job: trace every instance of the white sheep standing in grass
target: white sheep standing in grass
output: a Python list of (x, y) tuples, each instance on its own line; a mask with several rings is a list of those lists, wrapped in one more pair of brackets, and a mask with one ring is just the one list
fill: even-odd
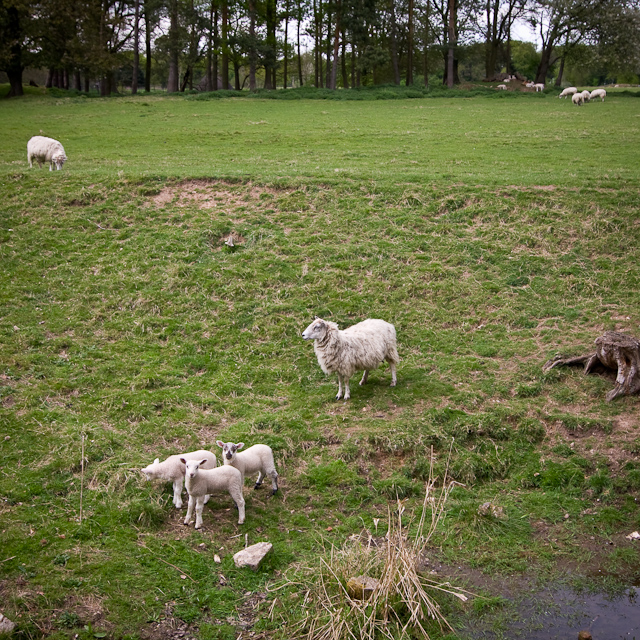
[(202, 469), (211, 469), (217, 467), (217, 461), (214, 454), (205, 450), (196, 451), (182, 454), (172, 455), (161, 463), (157, 457), (154, 462), (141, 470), (145, 475), (147, 480), (158, 479), (173, 482), (173, 502), (176, 508), (180, 509), (183, 504), (181, 497), (185, 472), (185, 467), (181, 460), (198, 460), (203, 462)]
[(185, 482), (189, 498), (187, 511), (183, 525), (188, 525), (192, 519), (193, 511), (195, 506), (196, 517), (195, 528), (199, 529), (202, 525), (202, 511), (207, 496), (216, 493), (228, 492), (234, 501), (239, 513), (238, 524), (243, 524), (245, 517), (245, 502), (243, 496), (242, 476), (239, 470), (234, 467), (227, 465), (207, 470), (200, 468), (206, 460), (188, 460), (182, 457), (181, 461), (186, 465), (185, 476)]
[(536, 92), (540, 92), (544, 91), (545, 87), (546, 86), (542, 83), (535, 83), (534, 86)]
[(589, 102), (590, 100), (591, 94), (589, 90), (585, 90), (581, 92), (581, 94), (583, 98), (583, 103)]
[(507, 89), (506, 85), (502, 84), (498, 85), (497, 85), (496, 89), (498, 90), (502, 90), (506, 91)]
[(241, 472), (243, 484), (246, 476), (257, 472), (258, 476), (254, 488), (257, 489), (261, 486), (264, 477), (269, 476), (272, 482), (272, 496), (278, 491), (278, 474), (275, 468), (274, 459), (272, 450), (269, 446), (262, 444), (256, 444), (241, 452), (238, 451), (244, 446), (243, 442), (235, 443), (218, 440), (217, 445), (221, 447), (223, 452), (222, 457), (224, 465), (230, 465), (236, 468)]
[(566, 98), (573, 95), (577, 93), (577, 88), (575, 87), (567, 87), (560, 93), (558, 97), (567, 99)]
[(596, 98), (600, 97), (602, 102), (604, 102), (606, 95), (606, 90), (601, 88), (593, 90), (590, 95), (590, 99), (593, 100)]
[(369, 371), (375, 369), (385, 360), (389, 363), (392, 376), (391, 387), (396, 386), (396, 366), (399, 360), (396, 344), (396, 333), (394, 325), (379, 319), (368, 319), (344, 330), (339, 330), (337, 323), (317, 318), (303, 331), (302, 336), (305, 340), (314, 340), (314, 350), (322, 370), (327, 374), (337, 373), (339, 386), (336, 401), (342, 397), (344, 383), (344, 399), (348, 400), (350, 396), (349, 379), (357, 370), (365, 370), (359, 385), (366, 384)]
[(576, 93), (572, 95), (572, 102), (573, 104), (578, 106), (582, 106), (584, 99), (582, 93)]
[(48, 162), (52, 172), (54, 163), (57, 170), (61, 170), (67, 159), (64, 149), (61, 143), (54, 139), (42, 136), (34, 136), (28, 142), (27, 148), (29, 165), (32, 169), (34, 159), (41, 168), (44, 162)]

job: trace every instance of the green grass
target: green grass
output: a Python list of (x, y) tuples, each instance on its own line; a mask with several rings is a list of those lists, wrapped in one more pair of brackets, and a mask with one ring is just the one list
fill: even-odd
[[(3, 612), (18, 623), (22, 637), (161, 637), (171, 625), (186, 625), (201, 638), (237, 638), (239, 616), (277, 639), (283, 611), (300, 605), (298, 589), (267, 590), (316, 560), (321, 541), (339, 546), (353, 533), (376, 530), (396, 496), (419, 506), (433, 448), (440, 478), (446, 467), (457, 482), (433, 552), (452, 565), (476, 568), (486, 573), (553, 575), (568, 561), (576, 567), (592, 561), (588, 540), (615, 540), (621, 549), (600, 559), (608, 575), (633, 576), (624, 535), (640, 525), (633, 497), (639, 485), (637, 397), (603, 401), (612, 379), (568, 369), (540, 370), (554, 352), (585, 353), (604, 330), (617, 328), (637, 335), (640, 319), (639, 100), (622, 94), (579, 109), (553, 95), (352, 101), (169, 98), (160, 96), (108, 99), (34, 97), (0, 102), (5, 142), (0, 160), (0, 588)], [(219, 495), (205, 508), (203, 532), (183, 527), (168, 486), (145, 483), (136, 469), (174, 452), (214, 446), (216, 439), (270, 444), (281, 476), (281, 495), (246, 488), (247, 521), (240, 527), (229, 499)], [(316, 314), (333, 319), (343, 327), (373, 315), (395, 323), (401, 358), (396, 389), (385, 366), (372, 374), (365, 388), (353, 383), (351, 401), (335, 403), (336, 380), (325, 377), (300, 333)], [(26, 140), (39, 132), (61, 140), (70, 159), (61, 173), (27, 168)], [(235, 569), (231, 556), (246, 544), (269, 539), (275, 551), (257, 574)], [(488, 500), (505, 508), (504, 521), (477, 515), (477, 507)], [(236, 236), (237, 252), (223, 251), (228, 234)]]

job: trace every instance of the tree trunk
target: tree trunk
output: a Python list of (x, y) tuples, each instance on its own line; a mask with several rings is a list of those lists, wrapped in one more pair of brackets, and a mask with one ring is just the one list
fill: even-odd
[(257, 87), (256, 82), (256, 68), (257, 62), (256, 39), (256, 15), (255, 0), (249, 0), (249, 16), (250, 20), (249, 31), (250, 37), (249, 60), (249, 87), (251, 92), (255, 92)]
[(300, 24), (302, 20), (301, 0), (298, 0), (298, 8), (297, 31), (297, 52), (298, 76), (299, 86), (302, 87), (304, 83), (302, 76), (302, 61), (301, 54), (300, 31)]
[(561, 58), (559, 71), (555, 82), (555, 86), (557, 87), (561, 87), (565, 61), (565, 55), (563, 54)]
[(428, 51), (430, 39), (429, 24), (429, 18), (430, 0), (426, 0), (425, 27), (424, 41), (423, 64), (424, 84), (425, 88), (428, 88)]
[(171, 0), (169, 11), (170, 15), (169, 48), (169, 68), (167, 86), (167, 93), (174, 93), (179, 91), (179, 75), (178, 60), (179, 56), (178, 45), (178, 9), (177, 0)]
[(240, 65), (238, 60), (238, 56), (234, 56), (233, 60), (234, 74), (234, 87), (236, 91), (241, 91), (240, 76)]
[(609, 331), (595, 340), (596, 352), (577, 357), (565, 358), (557, 356), (543, 365), (543, 372), (546, 372), (557, 366), (569, 366), (583, 364), (586, 375), (599, 364), (609, 369), (617, 369), (617, 375), (614, 388), (606, 396), (606, 400), (610, 401), (621, 395), (631, 395), (640, 392), (640, 341), (628, 335), (614, 331)]
[(320, 71), (319, 68), (319, 49), (320, 47), (318, 33), (318, 19), (317, 0), (313, 0), (314, 28), (314, 83), (316, 88), (320, 87), (319, 86)]
[(10, 89), (7, 97), (18, 97), (24, 95), (22, 83), (23, 66), (22, 55), (20, 15), (17, 8), (12, 3), (6, 8), (7, 18), (7, 31), (14, 36), (13, 44), (10, 46), (8, 62), (4, 69), (9, 79)]
[(46, 82), (45, 83), (45, 88), (51, 88), (53, 85), (53, 80), (54, 70), (53, 68), (49, 68)]
[(332, 17), (331, 4), (327, 3), (328, 8), (327, 15), (327, 27), (326, 50), (326, 70), (325, 85), (327, 88), (331, 88), (331, 72), (332, 74), (331, 55), (332, 44), (331, 33)]
[(414, 0), (409, 0), (408, 5), (408, 40), (407, 45), (408, 49), (407, 54), (407, 71), (405, 84), (409, 86), (413, 85), (413, 58), (414, 36)]
[(286, 0), (285, 11), (284, 41), (283, 62), (283, 88), (286, 89), (288, 85), (288, 27), (290, 11), (289, 0)]
[(132, 94), (133, 95), (137, 94), (138, 88), (139, 53), (139, 0), (135, 0), (134, 11), (134, 29), (133, 70), (131, 90)]
[(454, 52), (456, 43), (455, 40), (455, 0), (449, 0), (448, 42), (447, 73), (447, 88), (453, 88), (454, 84)]
[(218, 25), (219, 21), (218, 5), (216, 1), (215, 5), (214, 16), (213, 31), (214, 51), (212, 63), (213, 86), (211, 90), (217, 91), (219, 88), (218, 84), (219, 68), (219, 63), (217, 51), (219, 51), (220, 41)]
[(74, 89), (78, 91), (82, 91), (82, 87), (80, 71), (75, 69), (74, 74)]
[(151, 18), (149, 14), (149, 9), (147, 5), (149, 0), (145, 0), (143, 12), (145, 28), (145, 53), (146, 57), (145, 66), (145, 92), (149, 93), (151, 89)]
[(399, 86), (400, 82), (400, 76), (397, 47), (397, 26), (395, 6), (395, 0), (389, 0), (389, 9), (391, 24), (390, 42), (391, 54), (391, 59), (394, 78), (394, 83)]
[(349, 84), (346, 65), (346, 35), (343, 29), (341, 36), (341, 42), (342, 40), (341, 48), (341, 64), (342, 84), (343, 88), (347, 89), (349, 88)]
[(551, 60), (553, 47), (548, 45), (543, 48), (542, 53), (541, 60), (537, 69), (535, 83), (545, 83), (549, 68), (550, 68), (552, 63)]
[(90, 77), (87, 71), (85, 71), (84, 76), (84, 89), (85, 93), (89, 93), (90, 89)]
[(206, 83), (207, 91), (212, 91), (213, 83), (212, 63), (213, 53), (213, 31), (214, 9), (214, 4), (212, 1), (209, 8), (209, 25), (207, 46), (206, 67)]
[(222, 90), (229, 90), (229, 59), (228, 36), (228, 0), (222, 0), (221, 15), (222, 13), (222, 62)]
[(336, 9), (336, 20), (334, 37), (333, 52), (332, 64), (330, 82), (330, 88), (334, 90), (336, 89), (337, 76), (338, 58), (340, 39), (340, 10), (341, 8), (339, 0)]

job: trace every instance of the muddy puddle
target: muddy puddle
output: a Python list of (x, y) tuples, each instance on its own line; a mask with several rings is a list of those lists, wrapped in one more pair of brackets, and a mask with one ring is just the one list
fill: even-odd
[(496, 640), (522, 638), (529, 640), (578, 640), (579, 631), (590, 631), (593, 640), (640, 640), (640, 587), (631, 587), (622, 594), (614, 596), (583, 592), (577, 593), (569, 589), (561, 589), (544, 591), (531, 598), (516, 603), (512, 612), (505, 610), (499, 620), (494, 620), (491, 631), (486, 629), (482, 631), (467, 629), (473, 639), (487, 639)]

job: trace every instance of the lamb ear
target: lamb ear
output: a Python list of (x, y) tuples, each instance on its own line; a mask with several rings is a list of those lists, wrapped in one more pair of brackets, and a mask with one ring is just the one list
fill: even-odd
[(244, 445), (244, 443), (243, 442), (239, 442), (238, 444), (237, 442), (236, 448), (237, 450), (241, 449)]
[(156, 458), (153, 463), (154, 464), (158, 464), (160, 462), (159, 459), (160, 458)]
[(185, 465), (187, 464), (187, 462), (185, 458), (181, 457), (179, 461)]
[(204, 459), (199, 462), (199, 465), (203, 465), (207, 463), (208, 461), (208, 459)]
[(220, 441), (222, 440), (217, 440), (216, 443), (220, 448), (224, 447), (224, 442)]

